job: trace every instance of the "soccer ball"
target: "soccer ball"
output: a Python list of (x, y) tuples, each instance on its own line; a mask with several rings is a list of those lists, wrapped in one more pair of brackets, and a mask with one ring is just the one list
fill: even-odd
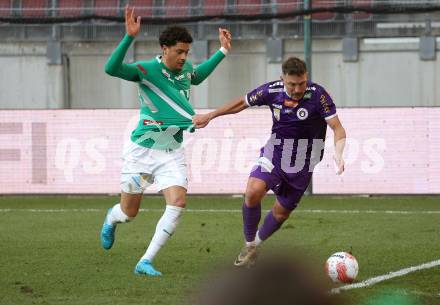
[(356, 277), (358, 273), (358, 263), (356, 259), (352, 254), (345, 252), (338, 252), (331, 255), (326, 262), (325, 266), (325, 270), (327, 274), (333, 282), (338, 283), (349, 283), (353, 282)]

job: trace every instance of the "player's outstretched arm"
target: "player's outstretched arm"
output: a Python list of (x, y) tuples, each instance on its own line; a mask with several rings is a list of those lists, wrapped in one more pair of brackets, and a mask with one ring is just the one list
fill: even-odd
[(343, 173), (345, 169), (345, 166), (343, 158), (343, 153), (345, 146), (346, 136), (346, 132), (339, 119), (337, 116), (336, 116), (326, 121), (328, 122), (327, 123), (333, 131), (334, 133), (334, 139), (335, 151), (334, 160), (336, 164), (337, 168), (337, 170), (336, 174), (339, 175)]
[(203, 128), (207, 126), (211, 120), (219, 116), (237, 113), (247, 108), (248, 106), (245, 101), (245, 97), (243, 96), (231, 101), (222, 106), (215, 110), (206, 114), (196, 115), (193, 118), (193, 122), (196, 128)]
[(135, 19), (134, 12), (134, 8), (132, 8), (127, 5), (125, 9), (125, 22), (127, 35), (123, 39), (117, 47), (113, 52), (109, 58), (105, 66), (105, 72), (110, 75), (131, 81), (139, 81), (137, 70), (134, 65), (124, 64), (123, 60), (130, 45), (134, 39), (134, 37), (140, 32), (141, 17), (139, 16)]
[(219, 28), (219, 40), (222, 47), (216, 53), (207, 60), (195, 68), (194, 72), (194, 76), (191, 81), (192, 85), (197, 85), (203, 82), (213, 71), (221, 61), (231, 49), (232, 37), (231, 33), (227, 29)]

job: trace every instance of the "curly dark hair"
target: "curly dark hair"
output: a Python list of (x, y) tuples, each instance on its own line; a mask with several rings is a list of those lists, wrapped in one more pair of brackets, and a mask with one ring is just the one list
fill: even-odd
[(193, 39), (191, 35), (186, 28), (178, 26), (171, 26), (167, 28), (160, 34), (159, 41), (161, 47), (164, 46), (170, 47), (175, 45), (179, 42), (186, 43), (192, 43)]
[(293, 75), (300, 76), (304, 75), (307, 71), (306, 63), (302, 60), (296, 57), (290, 57), (284, 61), (282, 65), (282, 73), (285, 75)]

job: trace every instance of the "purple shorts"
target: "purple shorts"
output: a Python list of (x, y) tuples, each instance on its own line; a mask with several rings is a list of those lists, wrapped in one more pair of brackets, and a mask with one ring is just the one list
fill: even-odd
[(282, 170), (275, 167), (269, 172), (260, 166), (255, 166), (250, 173), (250, 177), (258, 178), (266, 182), (268, 188), (274, 192), (279, 203), (285, 208), (291, 211), (296, 208), (308, 185), (312, 176), (312, 172), (304, 171), (306, 172), (300, 172), (292, 175), (284, 173)]

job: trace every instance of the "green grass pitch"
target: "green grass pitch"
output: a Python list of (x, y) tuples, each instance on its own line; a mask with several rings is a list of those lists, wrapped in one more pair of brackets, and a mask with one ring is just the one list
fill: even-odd
[[(165, 275), (160, 278), (139, 277), (133, 274), (134, 265), (145, 250), (164, 207), (163, 198), (154, 196), (144, 197), (142, 205), (143, 210), (132, 223), (118, 226), (115, 246), (109, 252), (100, 248), (99, 233), (106, 210), (117, 201), (117, 197), (21, 197), (8, 196), (0, 198), (0, 304), (76, 304), (80, 305), (117, 304), (179, 305), (185, 304), (188, 294), (196, 292), (203, 277), (221, 262), (233, 261), (242, 246), (241, 198), (189, 196), (187, 209), (176, 232), (156, 258), (155, 265)], [(352, 249), (359, 262), (360, 272), (356, 281), (361, 282), (373, 277), (440, 259), (440, 198), (416, 196), (370, 197), (371, 198), (313, 196), (305, 198), (280, 231), (263, 244), (262, 255), (269, 249), (284, 249), (296, 247), (312, 253), (317, 265), (323, 265), (328, 256), (334, 252)], [(378, 283), (372, 286), (343, 292), (350, 304), (360, 304), (386, 291), (391, 290), (413, 299), (419, 304), (440, 304), (440, 267), (436, 266)], [(268, 195), (263, 206), (265, 210), (270, 208), (274, 198)], [(386, 211), (407, 211), (404, 213), (391, 213)]]

